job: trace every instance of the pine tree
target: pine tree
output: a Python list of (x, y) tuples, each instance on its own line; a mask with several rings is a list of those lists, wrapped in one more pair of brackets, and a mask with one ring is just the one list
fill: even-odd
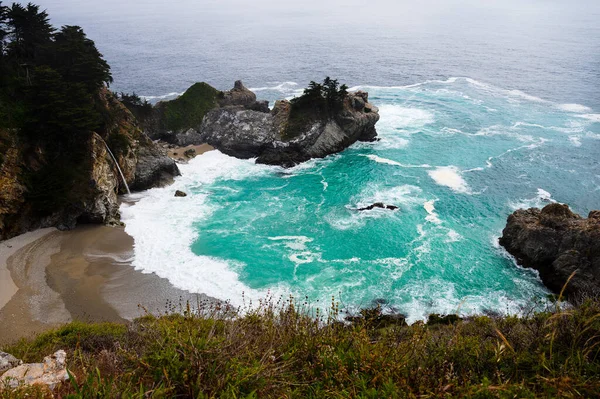
[(38, 6), (30, 3), (26, 6), (17, 3), (13, 3), (6, 11), (8, 22), (8, 36), (10, 41), (8, 47), (8, 55), (22, 64), (33, 63), (39, 63), (44, 54), (46, 47), (50, 44), (54, 30), (49, 21), (48, 15), (46, 11), (40, 11)]
[(56, 34), (52, 46), (51, 64), (53, 68), (57, 70), (67, 82), (84, 84), (91, 93), (105, 84), (109, 84), (113, 81), (108, 63), (105, 61), (92, 40), (88, 39), (82, 29), (77, 26), (63, 26), (60, 31)]

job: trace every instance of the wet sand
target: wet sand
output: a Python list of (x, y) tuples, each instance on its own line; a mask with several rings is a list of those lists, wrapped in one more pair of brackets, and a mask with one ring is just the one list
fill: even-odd
[(168, 281), (153, 274), (144, 274), (130, 266), (133, 255), (133, 239), (125, 233), (122, 227), (94, 226), (80, 226), (73, 231), (63, 232), (52, 229), (39, 230), (1, 243), (4, 247), (8, 243), (12, 248), (3, 247), (0, 257), (0, 271), (7, 269), (17, 290), (10, 288), (10, 282), (2, 274), (2, 288), (0, 299), (6, 302), (0, 309), (0, 344), (14, 341), (20, 338), (30, 336), (73, 320), (125, 322), (148, 313), (157, 314), (164, 313), (169, 306), (183, 304), (189, 301), (193, 304), (215, 301), (202, 294), (193, 294), (173, 287)]
[[(208, 144), (202, 144), (198, 145), (190, 145), (183, 147), (176, 147), (167, 149), (167, 155), (171, 158), (177, 161), (182, 162), (186, 162), (198, 155), (202, 154), (209, 151), (214, 150), (214, 148)], [(192, 149), (196, 152), (191, 156), (186, 156), (185, 152)]]

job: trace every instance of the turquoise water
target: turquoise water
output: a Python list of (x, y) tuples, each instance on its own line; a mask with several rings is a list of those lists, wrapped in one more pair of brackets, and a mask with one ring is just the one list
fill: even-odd
[[(509, 91), (462, 77), (401, 87), (361, 87), (370, 92), (370, 101), (380, 108), (381, 119), (377, 126), (380, 142), (356, 144), (344, 152), (290, 169), (260, 165), (210, 152), (181, 167), (183, 175), (173, 187), (152, 190), (140, 196), (136, 205), (122, 209), (128, 231), (136, 239), (136, 267), (163, 275), (179, 287), (239, 302), (242, 295), (255, 299), (268, 294), (307, 296), (311, 302), (329, 303), (333, 295), (348, 309), (369, 306), (376, 300), (385, 299), (388, 307), (406, 314), (414, 321), (434, 312), (471, 314), (491, 310), (503, 313), (519, 313), (535, 299), (547, 293), (534, 272), (517, 267), (496, 243), (508, 215), (519, 207), (542, 206), (551, 201), (565, 202), (582, 215), (600, 206), (600, 115), (582, 105), (554, 103), (516, 91)], [(290, 83), (257, 90), (260, 97), (272, 99), (291, 95), (298, 88)], [(376, 209), (360, 212), (355, 209), (380, 201), (400, 208), (396, 211)], [(191, 194), (184, 199), (172, 198), (174, 189), (181, 189)]]

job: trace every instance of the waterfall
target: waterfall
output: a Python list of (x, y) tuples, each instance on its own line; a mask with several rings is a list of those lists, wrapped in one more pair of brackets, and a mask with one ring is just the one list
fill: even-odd
[(109, 147), (107, 143), (103, 140), (103, 141), (108, 152), (113, 160), (120, 175), (124, 184), (128, 194), (132, 194), (131, 193), (125, 178), (119, 165), (115, 157)]

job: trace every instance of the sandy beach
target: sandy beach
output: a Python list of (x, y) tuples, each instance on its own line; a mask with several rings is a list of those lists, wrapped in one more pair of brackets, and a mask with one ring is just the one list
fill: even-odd
[[(168, 281), (153, 274), (145, 274), (131, 267), (133, 252), (133, 239), (124, 232), (122, 227), (95, 226), (89, 225), (79, 227), (72, 231), (62, 232), (55, 229), (45, 229), (26, 234), (1, 243), (2, 247), (0, 270), (4, 270), (0, 299), (5, 303), (0, 309), (0, 343), (9, 342), (41, 332), (73, 320), (123, 322), (143, 315), (147, 312), (155, 314), (164, 313), (169, 302), (177, 305), (189, 301), (194, 304), (198, 301), (211, 300), (204, 295), (196, 295), (173, 287)], [(6, 278), (6, 271), (10, 272), (10, 278)]]
[[(188, 302), (193, 303), (215, 300), (201, 294), (193, 294), (173, 287), (168, 281), (153, 274), (146, 274), (133, 268), (134, 243), (133, 238), (126, 234), (123, 227), (113, 227), (93, 225), (82, 225), (71, 231), (59, 231), (53, 228), (41, 229), (18, 236), (0, 243), (0, 344), (11, 342), (75, 320), (125, 322), (147, 313), (158, 314)], [(210, 150), (211, 146), (204, 145), (195, 147), (197, 155)], [(175, 150), (182, 155), (187, 148)]]
[[(178, 147), (166, 148), (168, 156), (173, 159), (179, 162), (186, 162), (195, 156), (200, 155), (208, 151), (214, 150), (214, 148), (208, 144), (201, 144), (199, 145), (190, 145), (183, 147)], [(190, 150), (194, 150), (191, 153)]]

